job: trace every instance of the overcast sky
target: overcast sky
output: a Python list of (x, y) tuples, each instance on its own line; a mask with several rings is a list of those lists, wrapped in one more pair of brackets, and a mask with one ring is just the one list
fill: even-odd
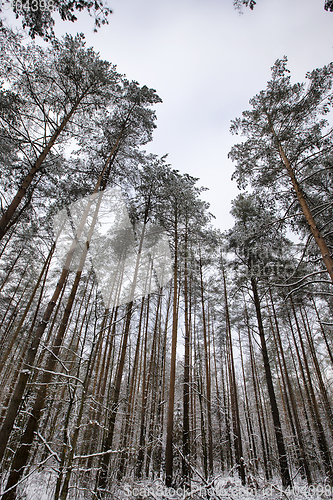
[(145, 148), (161, 156), (168, 152), (172, 167), (200, 178), (199, 184), (210, 189), (203, 194), (205, 199), (211, 203), (211, 211), (216, 217), (215, 225), (223, 230), (231, 227), (230, 202), (237, 194), (235, 183), (231, 181), (233, 166), (227, 155), (235, 139), (229, 132), (230, 121), (249, 107), (248, 102), (251, 97), (265, 87), (270, 75), (270, 68), (277, 58), (287, 55), (293, 80), (302, 81), (307, 71), (331, 62), (333, 58), (333, 14), (323, 10), (324, 0), (258, 0), (253, 12), (246, 8), (241, 16), (234, 8), (231, 0), (108, 0), (108, 6), (113, 9), (109, 25), (101, 28), (97, 33), (93, 33), (93, 21), (88, 15), (81, 13), (76, 23), (56, 22), (56, 34), (85, 32), (88, 47), (93, 46), (101, 56), (117, 65), (118, 71), (137, 81), (142, 85), (154, 88), (163, 100), (157, 107), (157, 128), (154, 133), (154, 141)]

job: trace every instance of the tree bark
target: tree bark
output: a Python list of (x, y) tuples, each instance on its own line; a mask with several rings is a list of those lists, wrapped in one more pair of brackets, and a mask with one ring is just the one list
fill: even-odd
[(291, 181), (292, 185), (302, 209), (305, 218), (309, 226), (311, 232), (320, 250), (324, 263), (333, 283), (333, 259), (328, 248), (326, 243), (317, 226), (310, 209), (307, 203), (302, 190), (299, 184), (294, 171), (276, 134), (269, 115), (267, 114), (268, 121), (273, 135), (278, 147), (279, 154), (285, 166)]
[(279, 460), (282, 482), (283, 487), (287, 488), (292, 486), (287, 459), (285, 445), (280, 420), (279, 412), (276, 400), (271, 371), (269, 361), (265, 336), (263, 326), (261, 312), (260, 302), (258, 294), (256, 280), (252, 275), (251, 282), (252, 290), (255, 304), (261, 347), (268, 390), (274, 426), (275, 435), (278, 449)]
[(178, 310), (177, 305), (178, 299), (177, 292), (178, 288), (177, 284), (178, 276), (177, 272), (178, 260), (178, 219), (177, 206), (175, 212), (175, 231), (174, 268), (173, 286), (174, 288), (173, 305), (173, 319), (172, 330), (171, 353), (170, 381), (169, 390), (169, 401), (168, 408), (167, 429), (165, 463), (166, 471), (166, 477), (165, 481), (166, 487), (171, 487), (172, 483), (173, 467), (173, 423), (174, 405), (175, 383), (176, 359), (177, 340), (178, 320)]
[(312, 296), (312, 300), (316, 314), (321, 331), (323, 337), (326, 345), (327, 349), (332, 365), (333, 365), (333, 355), (332, 350), (328, 342), (328, 339), (325, 330), (321, 321), (316, 303), (313, 297)]
[(301, 308), (301, 314), (305, 331), (310, 349), (311, 355), (315, 369), (316, 374), (319, 385), (320, 392), (326, 413), (329, 426), (332, 436), (333, 434), (333, 414), (331, 406), (320, 368), (318, 359), (317, 357), (313, 340), (310, 330), (310, 325), (309, 325), (306, 311), (304, 308), (304, 314)]
[(80, 96), (74, 104), (69, 113), (65, 115), (61, 123), (49, 140), (47, 144), (31, 169), (25, 178), (20, 188), (14, 197), (11, 203), (2, 217), (0, 221), (0, 241), (6, 233), (10, 222), (14, 214), (22, 199), (25, 195), (27, 190), (31, 184), (34, 177), (40, 168), (47, 155), (55, 143), (57, 139), (66, 126), (73, 115), (76, 111), (79, 105), (84, 98), (87, 92), (87, 91)]
[(190, 426), (189, 415), (190, 393), (190, 338), (189, 319), (188, 308), (189, 304), (188, 297), (188, 267), (187, 263), (188, 257), (188, 249), (187, 247), (188, 241), (187, 237), (188, 229), (186, 224), (185, 240), (184, 285), (184, 324), (185, 328), (184, 365), (183, 396), (183, 447), (182, 470), (184, 486), (187, 490), (190, 489), (190, 471), (188, 463), (190, 452)]
[[(48, 255), (47, 259), (46, 259), (35, 286), (34, 287), (27, 304), (25, 308), (21, 318), (11, 338), (11, 340), (7, 348), (2, 356), (1, 364), (3, 368), (16, 340), (19, 334), (23, 324), (29, 311), (41, 281), (45, 272), (45, 278), (47, 275), (49, 266), (55, 247), (55, 243), (53, 243)], [(2, 458), (1, 451), (0, 452), (0, 462)], [(1, 443), (0, 448), (1, 450)]]
[(122, 434), (121, 447), (122, 451), (117, 474), (117, 478), (120, 482), (122, 480), (125, 470), (126, 466), (126, 462), (128, 458), (128, 453), (126, 449), (130, 432), (130, 422), (134, 399), (134, 389), (137, 376), (137, 368), (138, 364), (139, 354), (141, 339), (141, 334), (143, 317), (144, 307), (144, 296), (142, 299), (137, 339), (132, 372), (129, 394), (125, 419), (124, 431)]
[(118, 411), (120, 392), (127, 348), (130, 325), (132, 314), (133, 302), (130, 302), (126, 308), (126, 322), (122, 342), (121, 354), (117, 370), (115, 381), (115, 386), (112, 401), (111, 415), (110, 415), (108, 423), (108, 430), (106, 438), (103, 442), (102, 451), (104, 454), (101, 463), (101, 469), (96, 481), (96, 490), (98, 498), (104, 498), (105, 489), (107, 484), (107, 475), (110, 458), (110, 450), (112, 445), (115, 423)]
[(135, 474), (138, 479), (141, 479), (144, 457), (145, 430), (145, 414), (147, 405), (147, 401), (148, 393), (147, 395), (148, 385), (146, 382), (147, 374), (147, 356), (148, 334), (149, 310), (150, 300), (148, 295), (148, 299), (146, 309), (146, 317), (145, 330), (144, 343), (143, 362), (142, 385), (141, 409), (140, 418), (139, 450), (136, 462), (136, 467)]
[[(272, 295), (271, 288), (270, 291), (270, 296), (276, 331), (276, 335), (273, 329), (273, 331), (277, 344), (277, 350), (280, 355), (282, 364), (281, 368), (281, 374), (284, 371), (284, 377), (287, 390), (289, 394), (292, 411), (295, 423), (298, 445), (298, 452), (300, 464), (303, 468), (306, 475), (308, 485), (312, 484), (312, 478), (307, 457), (305, 451), (304, 440), (300, 422), (299, 419), (295, 397), (288, 371), (285, 358), (280, 334), (280, 330), (278, 322), (275, 308)], [(290, 418), (290, 419), (292, 423), (292, 418)], [(283, 371), (282, 370), (283, 365)]]
[(244, 297), (244, 303), (245, 317), (248, 335), (248, 339), (250, 354), (250, 361), (251, 367), (252, 381), (255, 398), (256, 407), (258, 422), (261, 444), (264, 468), (266, 480), (269, 481), (271, 476), (270, 461), (269, 451), (268, 446), (266, 434), (264, 424), (263, 414), (260, 401), (258, 392), (256, 372), (255, 359), (253, 349), (249, 319), (246, 303)]
[[(333, 484), (333, 478), (332, 459), (325, 433), (322, 423), (319, 409), (313, 386), (311, 378), (311, 374), (307, 359), (307, 356), (298, 320), (296, 312), (292, 298), (291, 299), (291, 303), (296, 325), (302, 352), (304, 365), (308, 380), (308, 388), (311, 400), (314, 419), (317, 430), (318, 441), (324, 464), (326, 472), (328, 476), (331, 487)], [(295, 337), (293, 341), (296, 341)]]
[(239, 475), (243, 486), (246, 484), (246, 479), (243, 454), (239, 411), (239, 407), (235, 371), (233, 350), (230, 319), (226, 280), (224, 268), (222, 263), (222, 269), (225, 303), (226, 325), (227, 344), (229, 348), (229, 373), (231, 389), (230, 395), (231, 397), (231, 402), (234, 425), (234, 441), (236, 460)]
[(244, 390), (244, 396), (245, 402), (244, 400), (245, 411), (247, 423), (248, 434), (250, 453), (250, 457), (252, 462), (252, 466), (253, 470), (257, 470), (257, 464), (258, 460), (256, 446), (255, 438), (255, 434), (253, 429), (253, 425), (250, 407), (246, 379), (245, 372), (243, 351), (241, 339), (241, 333), (239, 329), (238, 333), (239, 337), (239, 348), (240, 352), (242, 373)]
[(208, 449), (209, 469), (209, 473), (211, 477), (214, 471), (213, 456), (213, 447), (212, 424), (211, 399), (211, 383), (210, 362), (208, 348), (208, 335), (206, 317), (204, 301), (204, 290), (202, 269), (202, 265), (201, 254), (200, 256), (199, 264), (200, 274), (200, 285), (201, 305), (202, 309), (203, 329), (204, 350), (205, 356), (206, 391), (207, 414), (208, 432)]

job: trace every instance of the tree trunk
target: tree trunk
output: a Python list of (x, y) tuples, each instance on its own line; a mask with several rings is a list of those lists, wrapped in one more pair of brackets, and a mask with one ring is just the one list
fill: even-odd
[[(29, 455), (33, 440), (45, 402), (47, 391), (47, 386), (51, 381), (53, 373), (72, 309), (75, 297), (80, 281), (82, 272), (86, 259), (90, 241), (96, 224), (102, 197), (100, 196), (97, 202), (87, 239), (80, 261), (70, 295), (68, 299), (62, 321), (52, 348), (52, 352), (49, 356), (46, 364), (46, 368), (42, 378), (42, 386), (38, 392), (35, 402), (19, 447), (15, 453), (9, 477), (7, 482), (6, 489), (11, 488), (11, 492), (4, 496), (4, 500), (10, 500), (14, 498), (16, 488), (12, 488), (17, 482), (23, 474)], [(41, 333), (40, 337), (37, 333), (36, 337), (40, 341), (42, 333), (44, 332), (46, 325), (42, 322), (37, 331)], [(66, 277), (69, 271), (65, 264), (62, 275)], [(71, 260), (71, 253), (69, 252), (66, 262)], [(55, 304), (50, 307), (51, 301), (46, 311), (53, 308)], [(56, 291), (61, 290), (58, 283)], [(89, 214), (86, 208), (85, 213)]]
[(264, 424), (263, 414), (260, 401), (258, 392), (256, 372), (255, 359), (253, 349), (249, 319), (246, 303), (244, 297), (244, 303), (245, 317), (248, 335), (248, 339), (250, 354), (250, 359), (252, 379), (253, 388), (255, 397), (255, 401), (259, 428), (261, 444), (263, 459), (264, 468), (266, 480), (269, 481), (270, 477), (271, 477), (270, 460), (269, 452), (266, 434)]
[(254, 277), (252, 275), (251, 282), (255, 305), (259, 331), (260, 340), (267, 385), (268, 386), (268, 390), (274, 426), (275, 435), (278, 449), (279, 461), (283, 487), (287, 488), (292, 486), (288, 465), (285, 446), (283, 436), (280, 420), (279, 412), (276, 400), (272, 378), (267, 349), (261, 314), (260, 302), (257, 289), (257, 285)]
[[(4, 324), (6, 318), (8, 313), (12, 309), (12, 315), (16, 308), (12, 308), (12, 304), (18, 292), (20, 286), (25, 275), (27, 271), (28, 267), (29, 264), (27, 264), (24, 269), (23, 273), (21, 275), (13, 293), (8, 302), (7, 305), (5, 313), (0, 323), (0, 330)], [(7, 339), (7, 335), (8, 325), (7, 325), (2, 336), (0, 343), (0, 349), (2, 349)], [(24, 293), (26, 291), (27, 285), (26, 285), (24, 289)], [(22, 300), (22, 296), (21, 294), (21, 298)], [(20, 298), (19, 301), (20, 303)]]
[(103, 319), (102, 326), (100, 331), (96, 343), (96, 338), (94, 339), (90, 353), (88, 361), (88, 365), (86, 370), (85, 377), (83, 384), (81, 398), (78, 415), (76, 421), (74, 432), (71, 438), (69, 455), (67, 459), (67, 470), (65, 478), (62, 487), (60, 495), (60, 500), (66, 500), (68, 494), (69, 484), (72, 472), (72, 465), (76, 448), (77, 442), (79, 435), (84, 408), (85, 403), (87, 398), (87, 393), (94, 365), (96, 358), (98, 347), (97, 349), (95, 343), (99, 344), (103, 335), (103, 329), (105, 322), (105, 316)]
[[(298, 459), (306, 475), (308, 485), (312, 484), (312, 479), (305, 451), (304, 440), (300, 422), (299, 419), (296, 402), (285, 359), (284, 352), (281, 339), (279, 326), (271, 290), (270, 288), (270, 296), (274, 319), (275, 325), (276, 335), (272, 327), (275, 340), (277, 344), (277, 350), (279, 358), (279, 362), (282, 363), (281, 370), (281, 374), (284, 375), (283, 378), (289, 396), (292, 409), (292, 412), (295, 423), (298, 444), (297, 449)], [(292, 424), (292, 418), (290, 415), (290, 420)]]
[[(222, 383), (223, 403), (225, 430), (226, 440), (225, 441), (227, 445), (225, 454), (226, 458), (226, 463), (228, 468), (233, 468), (233, 459), (232, 448), (231, 435), (230, 418), (229, 407), (230, 409), (229, 400), (229, 393), (228, 380), (226, 363), (226, 346), (222, 345), (220, 350), (221, 364), (221, 377)], [(223, 370), (225, 365), (225, 371)]]
[(10, 222), (14, 214), (22, 199), (25, 195), (27, 190), (31, 184), (34, 177), (40, 168), (46, 157), (49, 152), (73, 115), (76, 111), (80, 103), (86, 95), (85, 91), (77, 100), (68, 114), (65, 115), (61, 123), (49, 140), (46, 146), (25, 178), (22, 184), (0, 221), (0, 241), (6, 233)]
[[(87, 430), (87, 435), (85, 441), (89, 443), (89, 448), (87, 454), (96, 452), (98, 449), (99, 440), (98, 442), (99, 427), (96, 422), (101, 422), (102, 410), (106, 391), (106, 387), (108, 379), (112, 380), (112, 366), (111, 359), (114, 354), (115, 348), (114, 343), (115, 345), (116, 325), (119, 306), (115, 306), (112, 313), (108, 333), (109, 344), (106, 362), (103, 373), (101, 376), (101, 383), (98, 388), (98, 392), (96, 395), (96, 399), (98, 403), (98, 408), (96, 414), (93, 414), (94, 425), (92, 435), (89, 428)], [(89, 457), (87, 464), (87, 468), (90, 469), (93, 463), (93, 457)]]
[(208, 336), (206, 318), (205, 308), (204, 303), (204, 290), (202, 268), (201, 254), (200, 257), (199, 263), (200, 273), (200, 284), (201, 304), (202, 308), (203, 330), (204, 349), (205, 357), (206, 390), (207, 415), (208, 431), (208, 449), (209, 469), (209, 473), (211, 477), (214, 471), (213, 456), (213, 443), (212, 428), (211, 395), (211, 383), (210, 362), (208, 348)]
[(1, 284), (0, 288), (0, 292), (1, 292), (9, 278), (17, 262), (22, 254), (24, 249), (22, 247), (8, 270), (4, 279)]
[(225, 303), (226, 325), (227, 344), (229, 348), (229, 361), (228, 365), (229, 367), (231, 406), (233, 416), (234, 428), (234, 436), (235, 456), (239, 474), (243, 487), (246, 483), (246, 479), (243, 454), (240, 422), (239, 411), (239, 407), (235, 371), (233, 350), (229, 309), (226, 281), (224, 268), (221, 261), (222, 269)]
[(148, 385), (146, 381), (147, 373), (147, 356), (148, 334), (149, 313), (150, 297), (148, 296), (146, 311), (145, 335), (144, 340), (143, 364), (142, 385), (141, 415), (140, 420), (140, 431), (139, 446), (139, 450), (136, 463), (136, 469), (135, 474), (138, 479), (141, 478), (144, 459), (145, 427), (145, 415), (146, 411), (148, 394), (147, 393), (148, 389)]
[(255, 437), (249, 401), (247, 385), (246, 380), (242, 346), (240, 330), (238, 331), (239, 339), (239, 348), (240, 352), (242, 373), (244, 390), (245, 408), (245, 413), (247, 421), (248, 435), (249, 440), (250, 456), (252, 464), (252, 468), (254, 471), (257, 470), (257, 464), (258, 460), (256, 446)]
[(138, 364), (139, 354), (141, 339), (141, 334), (143, 317), (144, 307), (144, 296), (142, 299), (137, 339), (132, 372), (129, 394), (126, 413), (125, 418), (125, 422), (124, 431), (122, 434), (121, 446), (120, 447), (122, 450), (117, 474), (117, 478), (120, 482), (122, 480), (126, 466), (126, 462), (128, 459), (128, 453), (126, 449), (130, 432), (130, 424), (131, 414), (133, 409), (134, 393), (134, 389), (137, 376), (137, 368)]
[(104, 454), (101, 463), (100, 473), (98, 476), (96, 484), (96, 489), (98, 498), (103, 498), (107, 482), (107, 475), (110, 458), (110, 452), (112, 444), (115, 424), (118, 411), (120, 393), (123, 371), (124, 369), (126, 352), (127, 348), (130, 325), (132, 314), (133, 302), (130, 302), (126, 308), (126, 322), (123, 336), (120, 360), (119, 361), (115, 381), (114, 392), (112, 402), (111, 414), (108, 423), (108, 430), (106, 438), (103, 442), (102, 451)]
[(285, 153), (272, 125), (269, 115), (267, 115), (268, 121), (278, 148), (280, 156), (285, 166), (291, 181), (306, 220), (309, 226), (311, 232), (319, 248), (325, 265), (333, 283), (333, 259), (330, 254), (330, 252), (325, 241), (318, 228), (313, 217), (310, 209), (306, 201), (301, 188), (298, 182), (294, 171)]
[(159, 387), (158, 392), (158, 407), (157, 411), (156, 434), (157, 445), (154, 452), (154, 471), (159, 476), (161, 472), (162, 458), (162, 454), (163, 450), (162, 443), (164, 425), (165, 403), (164, 405), (165, 397), (165, 390), (166, 368), (166, 349), (168, 329), (169, 315), (171, 300), (171, 290), (169, 289), (167, 304), (166, 315), (165, 319), (161, 352), (160, 375)]
[(312, 296), (312, 300), (320, 328), (326, 345), (327, 349), (332, 365), (333, 365), (333, 355), (332, 350), (328, 342), (328, 339), (325, 330), (321, 321), (316, 303), (313, 297)]
[[(2, 356), (1, 363), (1, 367), (0, 372), (4, 366), (10, 353), (11, 353), (13, 346), (19, 334), (23, 324), (29, 311), (41, 281), (45, 272), (45, 278), (46, 278), (51, 260), (55, 247), (55, 243), (53, 243), (49, 252), (47, 259), (46, 259), (35, 286), (34, 287), (24, 311), (20, 320), (11, 338), (11, 340), (7, 348)], [(1, 462), (2, 456), (0, 451), (0, 460)], [(1, 450), (1, 444), (0, 447)]]
[(200, 411), (201, 440), (202, 446), (202, 462), (204, 471), (204, 475), (206, 482), (208, 478), (208, 458), (207, 449), (206, 430), (204, 410), (203, 403), (204, 396), (203, 392), (202, 369), (201, 356), (200, 351), (200, 347), (197, 343), (196, 348), (196, 364), (195, 362), (196, 369), (197, 389), (199, 401)]
[(175, 210), (175, 233), (174, 266), (174, 275), (173, 282), (174, 280), (173, 313), (172, 335), (171, 350), (171, 360), (170, 375), (169, 398), (167, 426), (166, 449), (165, 461), (166, 473), (166, 477), (165, 481), (166, 487), (171, 487), (172, 483), (173, 467), (173, 425), (175, 382), (176, 360), (177, 339), (178, 321), (178, 309), (177, 304), (178, 300), (177, 291), (178, 290), (177, 283), (178, 277), (177, 273), (178, 259), (178, 218), (177, 207)]
[(189, 327), (188, 298), (188, 269), (187, 262), (188, 258), (187, 237), (188, 228), (186, 224), (185, 240), (184, 285), (184, 319), (185, 325), (184, 368), (183, 395), (183, 451), (182, 466), (183, 482), (186, 490), (190, 489), (190, 471), (188, 463), (190, 452), (190, 427), (189, 414), (190, 392), (190, 331)]
[(315, 369), (319, 386), (321, 396), (327, 417), (328, 422), (331, 433), (333, 436), (333, 414), (331, 406), (323, 379), (321, 371), (315, 349), (312, 336), (310, 332), (310, 328), (306, 311), (304, 309), (304, 314), (301, 308), (301, 314), (305, 331), (310, 349), (311, 355)]
[(216, 356), (215, 339), (215, 335), (213, 330), (213, 355), (214, 361), (215, 383), (216, 389), (217, 409), (217, 413), (219, 428), (219, 444), (220, 452), (221, 468), (223, 472), (224, 470), (224, 462), (223, 439), (222, 426), (221, 403), (221, 398), (219, 389), (218, 376), (217, 361)]
[[(26, 350), (31, 338), (32, 333), (35, 325), (40, 308), (44, 289), (50, 263), (51, 262), (52, 252), (50, 252), (48, 261), (46, 265), (45, 273), (38, 300), (34, 316), (33, 316), (30, 328), (26, 336), (18, 349), (19, 353), (18, 359), (14, 362), (12, 357), (11, 361), (16, 368), (11, 380), (11, 384), (8, 391), (8, 389), (6, 382), (10, 376), (10, 373), (4, 376), (1, 382), (4, 391), (8, 392), (6, 402), (2, 405), (8, 409), (5, 413), (5, 419), (1, 428), (0, 434), (3, 439), (0, 440), (0, 462), (2, 460), (13, 424), (19, 406), (21, 402), (20, 399), (16, 398), (11, 399), (11, 394), (15, 393), (15, 389), (24, 360), (22, 354)], [(5, 352), (5, 360), (9, 356), (10, 352)], [(19, 332), (18, 328), (15, 334), (15, 337)], [(33, 292), (37, 291), (36, 286)], [(42, 271), (40, 278), (42, 277)]]
[[(329, 478), (330, 484), (332, 487), (333, 483), (333, 474), (331, 454), (329, 448), (322, 423), (320, 416), (320, 413), (312, 382), (310, 370), (307, 359), (307, 356), (297, 316), (292, 299), (291, 297), (291, 303), (299, 338), (300, 343), (303, 356), (303, 361), (305, 366), (305, 370), (307, 374), (308, 382), (308, 387), (309, 393), (311, 400), (314, 419), (317, 430), (318, 441), (320, 450), (322, 455), (326, 472)], [(295, 337), (294, 339), (295, 343), (296, 341)]]

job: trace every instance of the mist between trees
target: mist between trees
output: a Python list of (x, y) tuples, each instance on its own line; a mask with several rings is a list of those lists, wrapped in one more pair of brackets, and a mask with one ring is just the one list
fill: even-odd
[[(305, 487), (315, 487), (319, 498), (329, 498), (333, 484), (332, 341), (333, 312), (332, 133), (329, 120), (332, 104), (332, 64), (308, 73), (304, 83), (291, 84), (286, 57), (275, 62), (267, 87), (250, 100), (250, 109), (232, 123), (231, 132), (243, 136), (230, 152), (240, 193), (231, 205), (235, 226), (224, 233), (215, 228), (198, 179), (173, 169), (164, 157), (146, 153), (142, 147), (152, 139), (156, 118), (155, 107), (162, 102), (156, 91), (118, 74), (116, 66), (100, 58), (79, 36), (53, 40), (45, 49), (23, 40), (20, 34), (1, 28), (0, 159), (1, 164), (0, 279), (1, 374), (0, 443), (2, 499), (120, 499), (130, 492), (148, 491), (151, 499), (156, 491), (183, 491), (183, 498), (220, 498), (232, 489), (301, 499)], [(296, 243), (286, 236), (292, 232)], [(68, 155), (69, 144), (76, 148)]]

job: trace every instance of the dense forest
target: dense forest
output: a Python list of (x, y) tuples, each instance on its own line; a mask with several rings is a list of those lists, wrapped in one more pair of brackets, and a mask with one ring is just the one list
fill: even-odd
[(333, 64), (308, 72), (303, 83), (292, 83), (286, 57), (275, 61), (267, 87), (252, 98), (249, 109), (231, 123), (231, 133), (240, 137), (229, 153), (240, 193), (232, 203), (233, 227), (224, 233), (217, 230), (198, 179), (173, 169), (166, 156), (159, 157), (144, 150), (156, 126), (156, 108), (163, 102), (154, 89), (129, 80), (84, 43), (84, 36), (65, 36), (40, 46), (2, 25), (1, 31), (0, 150), (1, 185), (0, 190), (0, 421), (1, 499), (41, 500), (159, 498), (253, 498), (309, 498), (301, 491), (314, 492), (318, 498), (332, 498), (333, 484), (333, 287), (333, 141), (331, 124)]

